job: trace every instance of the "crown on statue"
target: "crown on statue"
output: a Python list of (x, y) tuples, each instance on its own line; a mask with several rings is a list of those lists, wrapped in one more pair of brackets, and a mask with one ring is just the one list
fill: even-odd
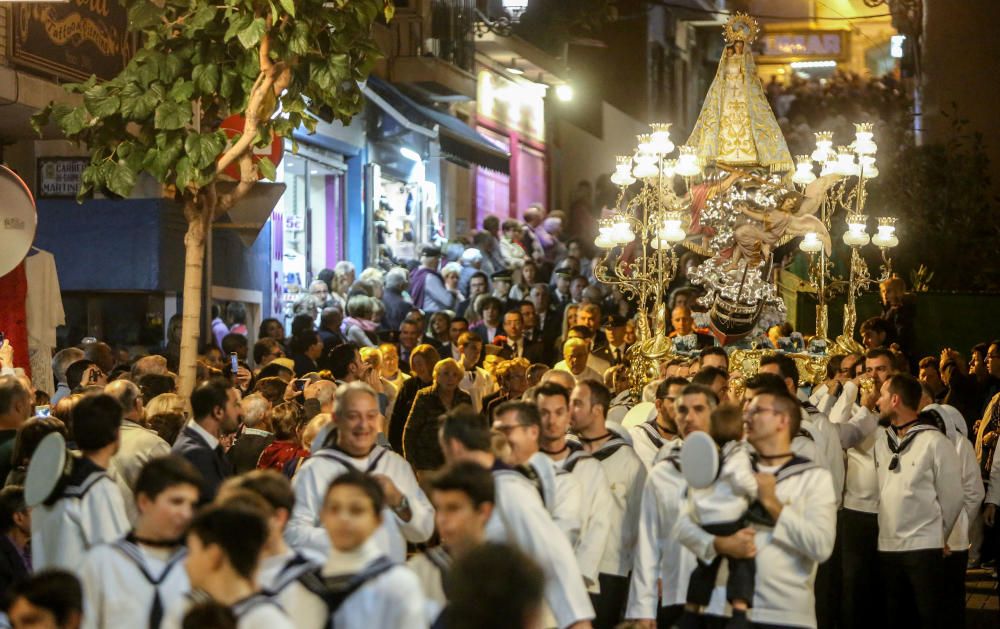
[(724, 36), (727, 43), (732, 44), (737, 41), (741, 41), (748, 46), (756, 39), (759, 33), (759, 27), (757, 21), (752, 17), (745, 13), (738, 12), (732, 15), (726, 24), (724, 30)]

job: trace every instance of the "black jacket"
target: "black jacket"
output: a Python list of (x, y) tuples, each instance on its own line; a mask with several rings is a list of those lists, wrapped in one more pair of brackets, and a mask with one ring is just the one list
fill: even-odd
[(28, 577), (29, 575), (19, 553), (7, 536), (0, 534), (0, 592), (8, 592), (13, 584)]
[(226, 453), (229, 461), (233, 467), (235, 474), (242, 474), (257, 468), (257, 463), (261, 453), (274, 439), (273, 435), (266, 436), (258, 434), (252, 434), (244, 432), (237, 439), (232, 448)]
[(173, 446), (172, 451), (188, 460), (201, 474), (203, 478), (202, 491), (199, 504), (204, 504), (214, 499), (219, 487), (223, 481), (233, 475), (233, 468), (220, 446), (213, 450), (201, 435), (196, 432), (189, 426), (185, 426)]
[(397, 395), (392, 415), (390, 419), (388, 439), (391, 447), (397, 454), (403, 455), (403, 437), (404, 429), (416, 395), (419, 390), (432, 384), (428, 382), (424, 382), (414, 375), (404, 382)]

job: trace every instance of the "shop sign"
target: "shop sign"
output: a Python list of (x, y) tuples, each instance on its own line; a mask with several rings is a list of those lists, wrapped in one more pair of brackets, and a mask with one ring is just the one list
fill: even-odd
[(761, 61), (824, 59), (846, 60), (849, 55), (848, 32), (840, 30), (821, 31), (815, 30), (803, 31), (768, 31), (763, 38), (763, 45), (760, 55)]
[(122, 71), (134, 52), (134, 38), (127, 30), (127, 10), (116, 0), (69, 0), (64, 3), (11, 3), (7, 5), (10, 12), (8, 33), (11, 59), (16, 66), (28, 68), (71, 81), (83, 81), (95, 74), (102, 79), (111, 79)]
[(520, 132), (533, 139), (541, 142), (545, 141), (544, 110), (546, 89), (543, 85), (529, 81), (512, 81), (498, 74), (482, 69), (477, 76), (477, 112), (479, 116), (496, 122), (506, 129)]
[(302, 217), (297, 215), (288, 215), (285, 220), (285, 226), (287, 230), (294, 231), (301, 231), (304, 229)]
[[(275, 166), (279, 165), (284, 154), (284, 147), (283, 140), (280, 136), (274, 135), (270, 144), (264, 147), (254, 147), (252, 157), (254, 164), (258, 163), (262, 158), (267, 157)], [(237, 114), (227, 118), (221, 123), (220, 128), (226, 134), (230, 141), (238, 135), (243, 133), (246, 121), (242, 115)], [(238, 161), (234, 161), (222, 172), (234, 180), (240, 180), (240, 171)]]
[(42, 198), (72, 198), (76, 196), (81, 185), (82, 173), (90, 162), (89, 158), (75, 157), (57, 157), (53, 158), (38, 158), (37, 163), (38, 172), (37, 183), (37, 197)]

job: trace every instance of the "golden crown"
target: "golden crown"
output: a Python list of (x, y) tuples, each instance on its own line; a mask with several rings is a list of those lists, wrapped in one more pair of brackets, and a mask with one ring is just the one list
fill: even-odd
[(759, 26), (757, 20), (745, 13), (738, 12), (730, 17), (724, 28), (724, 36), (727, 43), (731, 44), (737, 41), (741, 41), (748, 45), (752, 43), (757, 37), (759, 33)]

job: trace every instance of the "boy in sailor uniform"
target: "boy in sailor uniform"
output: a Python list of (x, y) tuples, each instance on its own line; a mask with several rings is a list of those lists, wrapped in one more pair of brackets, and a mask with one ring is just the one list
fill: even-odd
[(497, 459), (491, 450), (491, 433), (481, 422), (481, 418), (469, 408), (464, 409), (460, 407), (446, 415), (439, 433), (447, 464), (470, 461), (492, 471), (494, 479), (496, 505), (486, 527), (487, 540), (513, 544), (535, 560), (545, 573), (545, 600), (559, 627), (581, 629), (589, 626), (594, 615), (573, 550), (554, 523), (545, 508), (537, 490), (524, 476)]
[(936, 410), (917, 415), (922, 392), (920, 382), (907, 374), (895, 374), (881, 386), (879, 400), (880, 422), (884, 427), (876, 437), (874, 454), (879, 490), (878, 521), (879, 526), (878, 545), (880, 564), (885, 584), (888, 617), (892, 626), (931, 628), (949, 624), (948, 612), (953, 609), (948, 596), (942, 596), (948, 589), (945, 555), (947, 549), (946, 542), (963, 508), (963, 493), (959, 460), (954, 446), (937, 424), (942, 419)]
[(442, 543), (414, 556), (407, 562), (407, 566), (417, 575), (425, 598), (429, 622), (433, 625), (448, 603), (446, 584), (453, 562), (462, 558), (468, 552), (485, 541), (485, 527), (494, 510), (495, 494), (493, 475), (488, 470), (474, 463), (465, 462), (445, 467), (430, 479), (430, 498), (435, 510), (435, 524)]
[(735, 611), (730, 626), (747, 626), (747, 619), (756, 627), (816, 627), (814, 582), (817, 565), (829, 557), (834, 544), (836, 516), (836, 501), (829, 472), (816, 464), (795, 454), (791, 449), (792, 436), (798, 432), (802, 405), (784, 389), (756, 395), (745, 411), (746, 438), (756, 453), (758, 500), (768, 521), (753, 528), (745, 528), (731, 535), (717, 536), (708, 533), (694, 522), (688, 509), (681, 515), (677, 529), (678, 538), (703, 562), (710, 562), (718, 555), (733, 558), (756, 558), (753, 602), (747, 618)]
[[(688, 490), (691, 513), (706, 532), (721, 536), (734, 534), (745, 526), (748, 508), (757, 496), (757, 484), (747, 447), (743, 440), (743, 419), (741, 409), (731, 405), (723, 405), (713, 410), (710, 419), (709, 433), (720, 449), (720, 456), (718, 476), (711, 486), (699, 489), (692, 487)], [(734, 610), (734, 619), (745, 618), (747, 608), (753, 597), (754, 564), (752, 559), (729, 558), (727, 564), (729, 573), (726, 586), (727, 598)], [(722, 558), (717, 556), (711, 564), (699, 563), (691, 574), (687, 599), (687, 609), (680, 626), (697, 626), (696, 614), (699, 608), (708, 605)]]
[(248, 492), (261, 498), (263, 510), (268, 514), (269, 536), (261, 552), (260, 565), (257, 577), (257, 583), (261, 591), (275, 600), (287, 609), (286, 593), (289, 585), (301, 575), (321, 564), (324, 558), (308, 556), (288, 546), (283, 539), (284, 530), (296, 501), (289, 480), (282, 474), (273, 470), (255, 470), (227, 480), (221, 486), (216, 502), (220, 504), (230, 501), (231, 495)]
[(433, 533), (433, 509), (417, 482), (412, 467), (403, 457), (376, 443), (382, 421), (376, 392), (366, 383), (353, 382), (338, 388), (334, 403), (334, 430), (330, 430), (322, 447), (315, 450), (300, 468), (292, 481), (297, 500), (285, 533), (286, 541), (297, 550), (325, 557), (329, 551), (329, 536), (322, 526), (320, 517), (327, 488), (336, 477), (350, 470), (371, 474), (383, 487), (385, 510), (374, 542), (391, 559), (399, 563), (405, 562), (407, 542), (418, 543), (426, 542)]
[(611, 393), (605, 386), (596, 382), (582, 381), (573, 388), (570, 400), (571, 427), (586, 452), (600, 463), (608, 483), (610, 502), (597, 506), (609, 512), (609, 531), (599, 564), (599, 594), (591, 595), (596, 611), (595, 627), (613, 627), (621, 621), (628, 595), (628, 576), (634, 560), (634, 552), (637, 539), (642, 490), (646, 479), (646, 468), (627, 441), (626, 432), (607, 426), (606, 413), (610, 405)]
[(223, 505), (211, 505), (199, 512), (192, 522), (187, 537), (187, 556), (184, 563), (193, 593), (174, 604), (168, 611), (162, 625), (162, 629), (181, 629), (184, 616), (191, 607), (197, 603), (210, 599), (229, 608), (237, 619), (237, 629), (291, 629), (295, 627), (281, 607), (269, 597), (259, 592), (253, 580), (258, 568), (261, 550), (267, 540), (268, 528), (265, 514), (251, 504), (237, 505), (229, 503)]
[(574, 475), (557, 467), (549, 457), (540, 451), (541, 416), (533, 403), (518, 401), (507, 401), (498, 406), (494, 414), (493, 430), (502, 433), (510, 447), (510, 454), (503, 456), (504, 462), (523, 474), (536, 487), (543, 502), (557, 526), (562, 530), (571, 544), (576, 545), (580, 536), (583, 518), (584, 491)]
[(202, 478), (195, 468), (183, 458), (175, 455), (152, 458), (141, 468), (134, 487), (138, 516), (135, 529), (123, 538), (91, 549), (82, 565), (80, 576), (84, 594), (84, 629), (102, 629), (114, 627), (145, 627), (159, 629), (165, 611), (185, 595), (191, 588), (182, 562), (186, 554), (183, 539), (199, 497)]
[(599, 579), (600, 563), (611, 532), (611, 514), (607, 507), (613, 502), (609, 483), (601, 463), (588, 453), (579, 442), (567, 438), (570, 424), (569, 401), (570, 391), (555, 383), (547, 383), (534, 388), (534, 400), (540, 412), (542, 425), (541, 450), (554, 463), (558, 470), (570, 472), (585, 490), (585, 498), (581, 514), (581, 532), (574, 549), (581, 572), (590, 592), (599, 593)]
[(380, 527), (384, 511), (382, 487), (374, 478), (352, 468), (334, 479), (324, 497), (321, 518), (330, 540), (331, 551), (324, 565), (299, 577), (290, 587), (286, 598), (295, 627), (299, 629), (366, 629), (370, 627), (425, 628), (429, 626), (419, 581), (412, 571), (389, 558), (378, 542), (376, 534)]
[(32, 542), (33, 564), (35, 570), (56, 567), (77, 571), (87, 551), (98, 544), (117, 540), (130, 529), (121, 489), (107, 472), (111, 458), (118, 449), (122, 407), (115, 399), (107, 395), (87, 395), (79, 401), (73, 412), (76, 443), (83, 453), (83, 457), (74, 457), (68, 482), (53, 502), (36, 506), (32, 512)]

